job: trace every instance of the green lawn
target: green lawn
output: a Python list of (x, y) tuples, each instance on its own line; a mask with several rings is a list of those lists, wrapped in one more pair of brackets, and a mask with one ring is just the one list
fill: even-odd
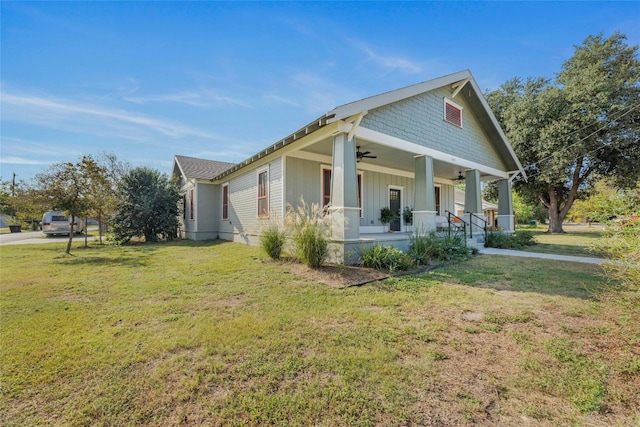
[(617, 316), (614, 307), (604, 306), (593, 295), (606, 282), (598, 266), (519, 258), (480, 256), (419, 275), (397, 277), (363, 286), (338, 290), (292, 274), (289, 265), (270, 261), (257, 248), (231, 243), (182, 241), (173, 243), (123, 247), (95, 246), (64, 256), (64, 244), (1, 246), (0, 330), (0, 418), (6, 426), (41, 425), (313, 425), (317, 426), (432, 425), (632, 425), (640, 421), (639, 316)]
[(525, 226), (519, 229), (532, 231), (535, 237), (536, 245), (532, 246), (527, 246), (523, 250), (531, 252), (588, 257), (603, 257), (602, 254), (594, 249), (595, 242), (603, 236), (603, 226), (599, 224), (595, 224), (590, 227), (585, 225), (565, 225), (563, 227), (565, 234), (546, 234), (547, 226), (540, 225), (534, 229)]

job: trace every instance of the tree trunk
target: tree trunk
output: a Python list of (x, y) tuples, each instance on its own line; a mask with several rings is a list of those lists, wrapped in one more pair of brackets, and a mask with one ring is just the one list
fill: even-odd
[(74, 235), (74, 227), (75, 217), (76, 216), (72, 215), (71, 216), (70, 230), (69, 237), (66, 249), (66, 254), (70, 254), (71, 248)]
[(557, 189), (549, 190), (549, 224), (548, 228), (547, 233), (564, 233), (562, 226), (564, 216), (559, 208), (559, 202), (558, 198)]

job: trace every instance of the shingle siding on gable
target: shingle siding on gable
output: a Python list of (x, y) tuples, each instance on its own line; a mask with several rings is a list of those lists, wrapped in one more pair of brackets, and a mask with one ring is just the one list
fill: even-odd
[(444, 122), (444, 107), (443, 98), (451, 98), (451, 92), (445, 89), (439, 89), (369, 111), (362, 121), (361, 126), (376, 131), (462, 158), (484, 164), (497, 169), (505, 170), (504, 163), (496, 152), (463, 96), (461, 92), (453, 101), (463, 107), (463, 128)]

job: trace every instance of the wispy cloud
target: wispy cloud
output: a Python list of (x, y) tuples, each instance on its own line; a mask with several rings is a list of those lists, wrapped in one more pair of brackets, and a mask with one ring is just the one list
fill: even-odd
[(192, 91), (146, 96), (125, 96), (123, 99), (129, 102), (140, 104), (155, 103), (179, 103), (202, 108), (233, 105), (245, 108), (252, 109), (252, 105), (240, 99), (218, 94), (217, 90), (205, 89), (201, 92)]
[(151, 96), (143, 97), (145, 96), (125, 96), (123, 99), (129, 102), (140, 104), (152, 103), (175, 102), (197, 107), (206, 107), (209, 105), (202, 101), (202, 97), (200, 94), (193, 92), (180, 92), (180, 93)]
[[(120, 124), (125, 124), (166, 136), (177, 138), (188, 137), (198, 137), (208, 139), (218, 139), (219, 137), (210, 133), (162, 118), (157, 118), (135, 112), (113, 109), (97, 105), (90, 105), (71, 100), (47, 98), (33, 95), (2, 92), (0, 95), (5, 119), (15, 120), (49, 126), (64, 125), (68, 127), (78, 126), (78, 130), (82, 129), (87, 130), (87, 125), (84, 121), (88, 119), (100, 120), (102, 128)], [(98, 130), (94, 132), (98, 134), (105, 131)]]
[(423, 67), (418, 63), (409, 59), (391, 55), (385, 55), (375, 51), (365, 43), (357, 41), (352, 41), (351, 45), (363, 53), (366, 57), (366, 62), (372, 62), (382, 68), (390, 72), (393, 71), (400, 71), (409, 74), (416, 74), (423, 71)]
[(295, 107), (300, 107), (299, 103), (291, 99), (284, 97), (276, 95), (265, 95), (264, 97), (266, 100), (281, 104), (283, 104)]
[(51, 161), (39, 160), (24, 158), (23, 157), (9, 156), (8, 157), (2, 156), (0, 159), (0, 164), (11, 165), (47, 165), (51, 163)]

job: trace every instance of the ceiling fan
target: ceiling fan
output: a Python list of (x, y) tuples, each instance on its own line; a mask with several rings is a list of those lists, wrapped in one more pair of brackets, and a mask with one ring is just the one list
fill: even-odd
[(373, 159), (377, 158), (377, 156), (373, 156), (369, 154), (372, 152), (368, 151), (362, 152), (360, 150), (360, 146), (357, 146), (356, 157), (357, 158), (357, 162), (359, 162), (364, 158), (369, 158)]
[(457, 181), (463, 181), (465, 180), (465, 176), (463, 175), (461, 171), (459, 171), (459, 173), (457, 177), (452, 180)]

